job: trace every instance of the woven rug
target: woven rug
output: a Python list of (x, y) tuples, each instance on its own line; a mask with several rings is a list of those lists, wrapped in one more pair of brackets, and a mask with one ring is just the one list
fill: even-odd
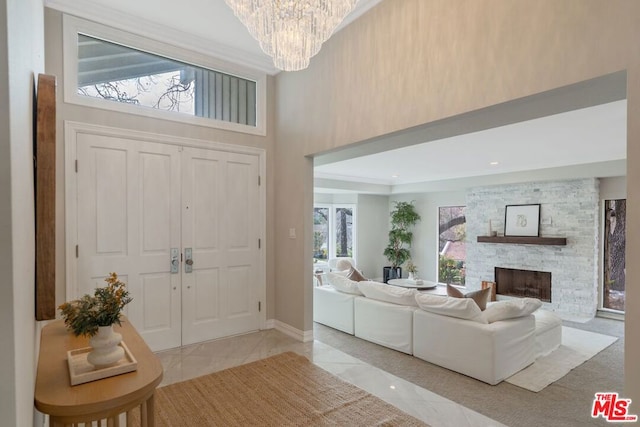
[[(427, 425), (376, 397), (344, 381), (313, 364), (305, 357), (292, 352), (287, 352), (272, 357), (157, 389), (155, 396), (155, 422), (157, 427), (212, 426), (307, 426), (328, 425), (351, 426), (424, 426)], [(132, 415), (138, 419), (139, 413), (135, 410)]]
[(573, 369), (585, 362), (615, 342), (619, 338), (564, 326), (562, 326), (562, 341), (561, 346), (548, 355), (540, 357), (531, 365), (505, 380), (507, 382), (534, 392), (539, 392), (552, 383), (562, 378)]

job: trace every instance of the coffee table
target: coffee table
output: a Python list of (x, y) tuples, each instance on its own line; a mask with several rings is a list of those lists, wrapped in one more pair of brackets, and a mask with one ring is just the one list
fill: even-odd
[(392, 279), (388, 281), (389, 285), (407, 288), (415, 289), (423, 293), (427, 293), (436, 295), (447, 296), (447, 292), (446, 285), (424, 280), (422, 285), (417, 285), (414, 281), (410, 281), (407, 279)]
[(418, 283), (414, 280), (404, 279), (391, 279), (386, 282), (390, 285), (407, 288), (422, 289), (433, 289), (437, 287), (437, 283), (425, 280)]

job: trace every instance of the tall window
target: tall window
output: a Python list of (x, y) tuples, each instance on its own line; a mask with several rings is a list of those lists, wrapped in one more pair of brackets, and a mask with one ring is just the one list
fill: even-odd
[(625, 256), (626, 234), (626, 199), (619, 199), (617, 200), (605, 200), (605, 206), (604, 237), (603, 290), (602, 294), (603, 298), (602, 303), (603, 308), (623, 312), (625, 303)]
[(355, 205), (316, 205), (314, 208), (314, 261), (325, 261), (330, 258), (339, 257), (355, 257)]
[(439, 258), (438, 281), (443, 283), (465, 285), (465, 280), (466, 244), (465, 245), (466, 231), (466, 227), (465, 206), (439, 207)]

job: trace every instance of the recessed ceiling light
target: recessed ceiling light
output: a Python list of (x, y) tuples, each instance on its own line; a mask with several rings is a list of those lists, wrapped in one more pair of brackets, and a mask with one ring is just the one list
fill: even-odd
[(495, 166), (499, 164), (499, 162), (497, 161), (493, 161), (489, 163), (491, 164), (489, 165)]
[(395, 174), (390, 176), (393, 178), (397, 178), (400, 176), (396, 174)]

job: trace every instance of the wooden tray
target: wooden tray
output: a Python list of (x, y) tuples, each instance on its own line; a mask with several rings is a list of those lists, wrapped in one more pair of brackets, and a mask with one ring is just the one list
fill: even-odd
[(109, 377), (135, 371), (137, 368), (137, 361), (123, 341), (119, 345), (125, 350), (125, 356), (115, 365), (101, 369), (97, 369), (87, 361), (87, 355), (93, 348), (87, 347), (71, 350), (67, 352), (67, 357), (70, 375), (71, 386), (77, 385)]

